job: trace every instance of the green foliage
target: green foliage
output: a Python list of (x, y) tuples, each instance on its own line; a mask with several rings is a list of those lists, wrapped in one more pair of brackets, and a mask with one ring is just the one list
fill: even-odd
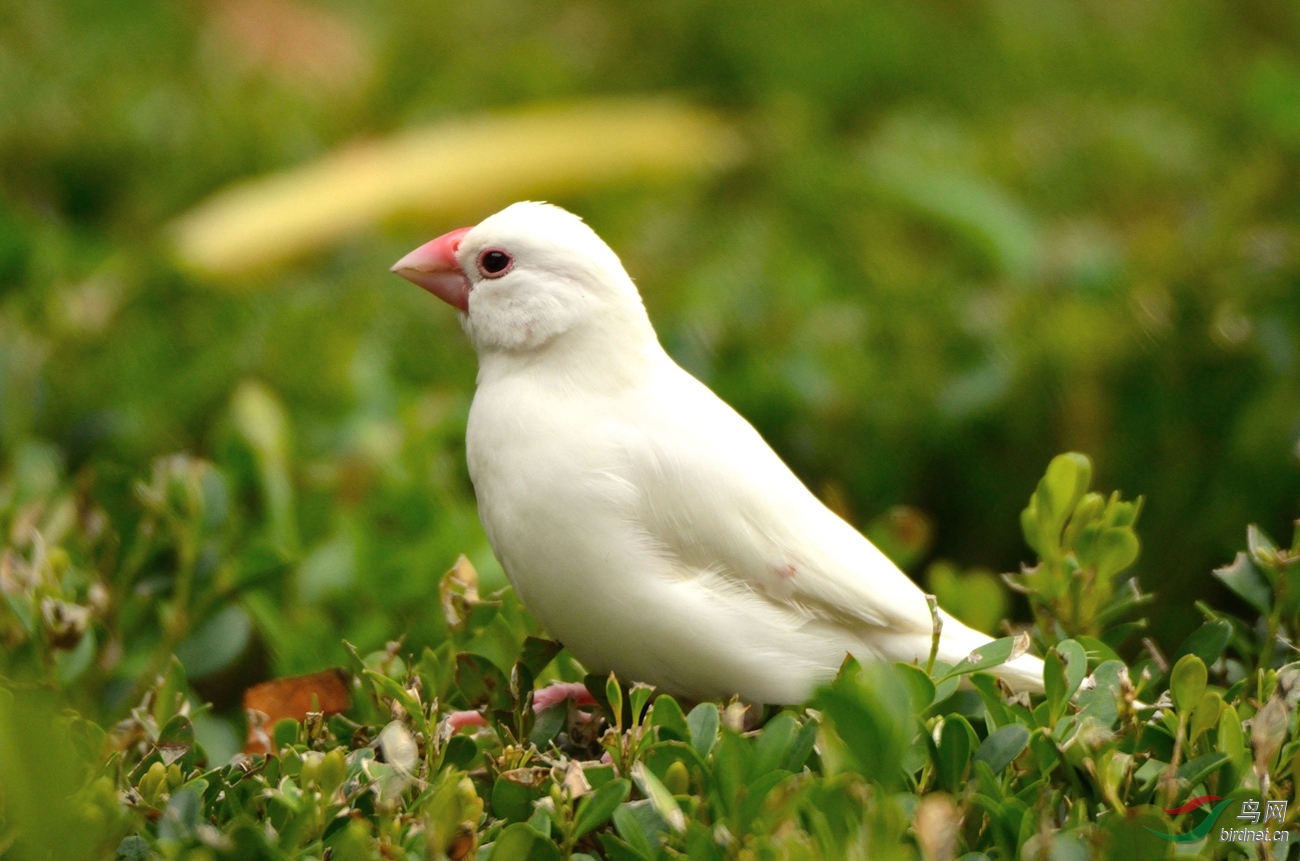
[[(1294, 4), (1158, 5), (1118, 22), (1110, 7), (974, 1), (957, 12), (938, 0), (828, 3), (813, 15), (774, 0), (621, 4), (600, 0), (520, 0), (504, 16), (423, 0), (180, 4), (160, 0), (10, 2), (0, 30), (0, 467), (13, 472), (43, 448), (76, 476), (118, 486), (102, 500), (116, 523), (130, 516), (128, 479), (181, 448), (222, 467), (236, 509), (254, 493), (275, 518), (264, 538), (291, 554), (276, 599), (244, 607), (259, 633), (263, 611), (284, 610), (295, 636), (258, 645), (278, 674), (341, 662), (340, 638), (375, 649), (396, 629), (437, 639), (410, 607), (446, 560), (466, 551), (493, 587), (502, 585), (475, 520), (460, 453), (475, 364), (451, 313), (385, 270), (419, 241), (487, 215), (509, 199), (547, 194), (583, 215), (625, 260), (671, 353), (749, 418), (803, 479), (860, 524), (905, 503), (936, 521), (931, 550), (966, 567), (1015, 570), (1023, 548), (1011, 511), (1048, 456), (1071, 449), (1094, 454), (1108, 484), (1161, 501), (1143, 514), (1142, 582), (1181, 608), (1150, 619), (1162, 639), (1186, 636), (1194, 599), (1224, 600), (1214, 583), (1186, 577), (1229, 559), (1245, 521), (1279, 533), (1297, 514), (1296, 416), (1300, 413), (1300, 217), (1296, 174), (1300, 15)], [(670, 92), (716, 110), (745, 146), (734, 168), (689, 179), (647, 177), (613, 183), (598, 171), (557, 185), (539, 167), (534, 186), (473, 185), (426, 217), (367, 218), (351, 236), (280, 266), (222, 280), (197, 277), (172, 256), (173, 222), (216, 193), (414, 127), (589, 97)], [(907, 537), (889, 551), (919, 571), (932, 560)], [(310, 226), (316, 200), (294, 210)]]
[[(612, 859), (616, 861), (767, 858), (928, 857), (1168, 857), (1177, 837), (1204, 823), (1204, 813), (1163, 813), (1200, 794), (1259, 800), (1292, 798), (1300, 752), (1291, 692), (1300, 681), (1300, 664), (1282, 664), (1263, 640), (1291, 634), (1286, 578), (1296, 557), (1252, 526), (1245, 558), (1272, 591), (1258, 625), (1211, 611), (1168, 663), (1149, 645), (1146, 657), (1127, 663), (1104, 643), (1116, 629), (1103, 602), (1063, 605), (1071, 589), (1032, 573), (1020, 579), (1036, 612), (1035, 633), (1061, 633), (1060, 609), (1097, 636), (1044, 641), (1044, 695), (1014, 695), (989, 672), (1029, 647), (1028, 635), (1000, 637), (952, 667), (848, 661), (806, 706), (759, 712), (737, 703), (684, 706), (672, 697), (610, 677), (585, 677), (596, 707), (565, 702), (534, 714), (534, 689), (581, 672), (557, 644), (535, 636), (507, 590), (480, 597), (474, 569), (463, 558), (440, 579), (444, 638), (414, 656), (400, 644), (352, 658), (352, 707), (344, 714), (278, 722), (269, 732), (270, 755), (212, 755), (209, 713), (188, 666), (171, 655), (222, 618), (262, 586), (237, 577), (244, 552), (219, 513), (227, 478), (209, 464), (176, 457), (160, 463), (135, 496), (141, 512), (134, 541), (117, 541), (115, 524), (95, 520), (90, 501), (68, 508), (60, 492), (5, 509), (10, 544), (4, 554), (5, 682), (0, 692), (0, 842), (14, 858), (293, 858)], [(1036, 570), (1120, 572), (1105, 554), (1107, 528), (1131, 536), (1136, 506), (1088, 493), (1088, 459), (1073, 455), (1053, 461), (1026, 509), (1026, 536), (1041, 552)], [(76, 701), (94, 709), (91, 689), (131, 694), (110, 732), (65, 707)], [(185, 600), (125, 587), (162, 567), (196, 572)], [(92, 553), (95, 539), (137, 548), (110, 563)], [(132, 633), (114, 627), (117, 615), (143, 622), (147, 647), (131, 648)], [(1241, 846), (1211, 838), (1202, 851), (1213, 857), (1245, 857)], [(247, 533), (277, 532), (276, 514), (267, 509)], [(482, 726), (457, 729), (465, 709), (477, 709)], [(197, 561), (213, 540), (219, 547), (206, 575)]]
[[(0, 31), (0, 855), (12, 858), (144, 858), (598, 857), (624, 859), (1162, 856), (1171, 847), (1147, 829), (1187, 833), (1204, 814), (1162, 814), (1198, 792), (1231, 798), (1295, 798), (1294, 645), (1300, 641), (1300, 531), (1283, 547), (1296, 504), (1300, 361), (1297, 6), (995, 3), (877, 2), (859, 4), (524, 2), (484, 12), (470, 3), (94, 2), (8, 3)], [(535, 688), (584, 681), (584, 670), (545, 637), (508, 589), (478, 524), (461, 451), (474, 362), (451, 314), (383, 271), (412, 245), (539, 190), (581, 214), (620, 252), (671, 354), (744, 413), (818, 494), (929, 586), (958, 618), (1002, 638), (1008, 611), (1033, 614), (1028, 634), (1048, 669), (1043, 697), (1011, 697), (985, 669), (1018, 646), (1010, 636), (960, 667), (850, 665), (806, 706), (740, 720), (735, 706), (681, 703), (602, 678), (589, 681), (601, 708), (529, 708)], [(197, 275), (175, 257), (176, 220), (230, 185), (352, 151), (356, 141), (553, 101), (666, 91), (708, 106), (744, 152), (728, 169), (682, 178), (540, 175), (536, 187), (482, 182), (423, 218), (372, 212), (351, 236), (280, 266), (226, 278)], [(254, 682), (346, 665), (354, 699), (346, 715), (265, 727), (274, 754), (232, 763), (245, 732), (239, 695)], [(1092, 467), (1075, 454), (1052, 463), (1018, 523), (1013, 516), (1051, 453), (1073, 449), (1096, 455), (1099, 483), (1144, 493), (1140, 557), (1136, 503), (1092, 492)], [(481, 709), (488, 727), (450, 732), (449, 713)], [(291, 200), (284, 215), (311, 223), (316, 200)], [(1250, 855), (1210, 841), (1200, 855)]]
[(1136, 561), (1140, 546), (1134, 527), (1143, 501), (1123, 502), (1116, 491), (1108, 498), (1089, 491), (1092, 471), (1090, 459), (1076, 452), (1054, 457), (1020, 518), (1025, 541), (1038, 555), (1040, 563), (1007, 580), (1010, 585), (1029, 596), (1039, 618), (1038, 636), (1046, 643), (1081, 635), (1095, 638), (1113, 622), (1150, 598), (1136, 590), (1136, 581), (1130, 579), (1127, 590), (1120, 588), (1116, 577)]

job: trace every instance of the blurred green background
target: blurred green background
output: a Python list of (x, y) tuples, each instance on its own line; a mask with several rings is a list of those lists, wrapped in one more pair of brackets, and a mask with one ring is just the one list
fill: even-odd
[[(343, 663), (343, 637), (366, 651), (404, 634), (414, 649), (440, 637), (435, 578), (465, 551), (489, 584), (502, 581), (478, 524), (463, 461), (463, 425), (474, 382), (474, 358), (450, 310), (386, 271), (410, 247), (511, 202), (499, 182), (420, 214), (402, 206), (276, 264), (205, 271), (177, 256), (170, 224), (230, 184), (310, 163), (357, 141), (495, 112), (609, 96), (666, 96), (709, 112), (741, 145), (726, 164), (527, 184), (583, 216), (624, 258), (672, 355), (749, 418), (807, 483), (856, 523), (901, 533), (906, 565), (920, 578), (933, 560), (1010, 572), (1028, 557), (1017, 517), (1051, 455), (1073, 448), (1094, 458), (1100, 488), (1146, 495), (1138, 576), (1161, 600), (1151, 612), (1155, 638), (1169, 648), (1197, 623), (1194, 597), (1235, 607), (1209, 571), (1231, 560), (1250, 521), (1285, 540), (1300, 499), (1300, 4), (1256, 2), (988, 2), (439, 3), (3, 0), (0, 40), (0, 500), (14, 554), (26, 554), (33, 521), (73, 546), (70, 565), (104, 572), (119, 590), (97, 604), (88, 577), (63, 583), (67, 599), (96, 613), (91, 651), (58, 670), (92, 715), (121, 713), (138, 675), (176, 646), (202, 694), (228, 707), (251, 681)], [(172, 542), (156, 540), (175, 486), (197, 525)], [(160, 461), (176, 451), (209, 461)]]

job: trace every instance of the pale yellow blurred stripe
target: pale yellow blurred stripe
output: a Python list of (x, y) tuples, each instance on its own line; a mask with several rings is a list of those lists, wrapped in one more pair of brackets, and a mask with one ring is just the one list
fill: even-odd
[(723, 167), (739, 159), (742, 144), (731, 126), (712, 112), (668, 98), (597, 101), (455, 120), (403, 132), (389, 138), (346, 147), (309, 164), (277, 174), (240, 183), (214, 195), (177, 220), (171, 229), (180, 263), (199, 272), (219, 276), (269, 265), (320, 247), (395, 215), (463, 215), (480, 207), (536, 196), (577, 191), (633, 176), (676, 174)]

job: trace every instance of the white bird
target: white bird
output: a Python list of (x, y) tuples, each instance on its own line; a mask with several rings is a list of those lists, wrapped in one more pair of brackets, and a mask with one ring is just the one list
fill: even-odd
[[(448, 233), (409, 253), (392, 270), (456, 307), (480, 363), (467, 429), (467, 460), (481, 519), (492, 548), (525, 607), (589, 669), (700, 700), (737, 695), (756, 704), (799, 704), (834, 674), (846, 656), (926, 662), (932, 639), (932, 617), (923, 593), (880, 550), (812, 495), (745, 419), (674, 362), (660, 345), (636, 288), (613, 251), (575, 215), (552, 205), (521, 201), (473, 226)], [(945, 613), (938, 658), (953, 664), (990, 640)], [(994, 671), (1019, 689), (1042, 690), (1042, 662), (1026, 654)]]

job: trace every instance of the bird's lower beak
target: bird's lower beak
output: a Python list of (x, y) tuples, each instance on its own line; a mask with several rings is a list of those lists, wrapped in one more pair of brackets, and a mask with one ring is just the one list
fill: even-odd
[(464, 236), (472, 228), (464, 227), (447, 233), (415, 249), (391, 267), (391, 271), (432, 293), (439, 298), (463, 312), (468, 313), (469, 281), (457, 259), (456, 253)]

